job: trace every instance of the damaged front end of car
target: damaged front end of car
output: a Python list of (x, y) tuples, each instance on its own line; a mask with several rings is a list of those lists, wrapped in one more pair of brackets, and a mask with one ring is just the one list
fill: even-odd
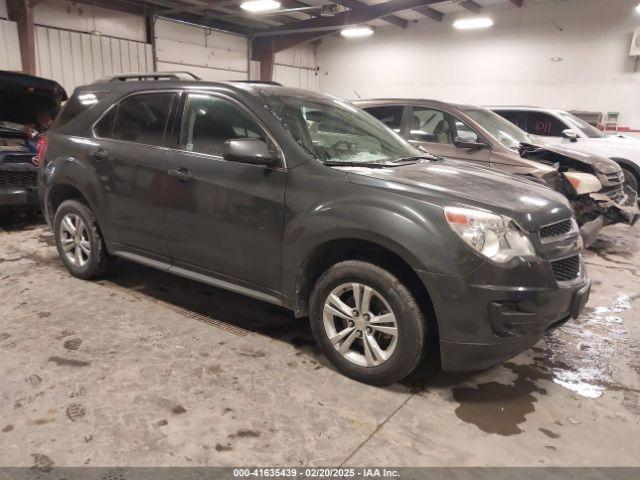
[(603, 227), (620, 223), (634, 226), (640, 217), (640, 211), (638, 204), (637, 192), (625, 185), (625, 177), (619, 165), (611, 160), (559, 147), (522, 144), (519, 151), (522, 158), (556, 166), (558, 173), (553, 175), (547, 174), (542, 180), (550, 187), (562, 193), (571, 201), (585, 246), (589, 246), (594, 243)]

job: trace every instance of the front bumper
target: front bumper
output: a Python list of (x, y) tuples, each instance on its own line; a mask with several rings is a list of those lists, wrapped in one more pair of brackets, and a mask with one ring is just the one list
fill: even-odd
[(430, 294), (437, 320), (440, 346), (441, 365), (444, 370), (459, 371), (484, 369), (501, 363), (529, 348), (547, 333), (560, 326), (570, 319), (580, 315), (588, 299), (591, 285), (585, 274), (583, 263), (579, 277), (568, 282), (557, 282), (549, 272), (549, 263), (542, 259), (538, 262), (524, 262), (519, 267), (508, 269), (486, 264), (468, 276), (438, 275), (421, 272), (421, 277)]

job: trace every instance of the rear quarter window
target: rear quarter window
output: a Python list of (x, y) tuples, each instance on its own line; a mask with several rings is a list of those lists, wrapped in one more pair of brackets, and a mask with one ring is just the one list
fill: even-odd
[(72, 96), (64, 105), (54, 124), (54, 128), (59, 128), (67, 124), (79, 115), (93, 107), (103, 98), (107, 95), (107, 93), (97, 92), (89, 92), (83, 91)]

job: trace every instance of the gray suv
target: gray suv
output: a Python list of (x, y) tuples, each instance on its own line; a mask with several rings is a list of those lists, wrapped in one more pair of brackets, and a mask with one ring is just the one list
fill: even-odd
[(104, 274), (115, 256), (289, 308), (298, 317), (309, 316), (313, 334), (324, 353), (339, 371), (360, 381), (381, 385), (397, 381), (428, 362), (439, 362), (445, 370), (472, 370), (485, 368), (510, 358), (537, 342), (544, 334), (581, 313), (591, 288), (581, 258), (582, 243), (567, 199), (534, 181), (422, 153), (365, 112), (335, 97), (265, 84), (143, 80), (122, 82), (106, 81), (77, 89), (48, 134), (40, 171), (40, 196), (62, 260), (72, 274), (85, 280)]

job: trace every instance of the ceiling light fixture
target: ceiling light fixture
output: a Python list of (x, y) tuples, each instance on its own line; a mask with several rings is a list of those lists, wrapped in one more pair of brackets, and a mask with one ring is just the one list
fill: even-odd
[(366, 26), (360, 26), (348, 27), (341, 30), (341, 35), (348, 38), (362, 37), (372, 35), (374, 30), (370, 27), (365, 25)]
[(640, 4), (638, 4), (635, 8), (636, 12), (639, 13), (640, 13)]
[(468, 18), (456, 20), (453, 24), (454, 28), (463, 30), (470, 29), (487, 28), (495, 25), (492, 19), (488, 17), (480, 17), (478, 18)]
[(278, 9), (281, 5), (280, 1), (272, 0), (250, 0), (242, 3), (240, 6), (243, 10), (254, 13), (264, 12)]
[(556, 63), (564, 61), (562, 57), (552, 57), (551, 56), (550, 61)]

